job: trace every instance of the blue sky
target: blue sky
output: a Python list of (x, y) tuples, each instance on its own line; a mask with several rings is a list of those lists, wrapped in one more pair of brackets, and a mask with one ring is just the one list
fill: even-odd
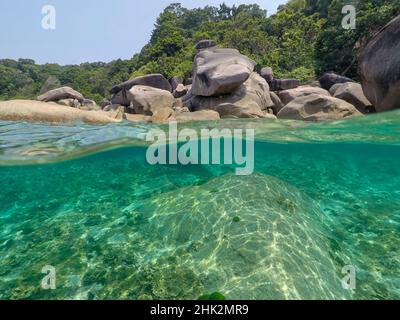
[[(245, 3), (257, 3), (263, 8), (268, 10), (269, 14), (274, 13), (279, 5), (286, 2), (286, 0), (244, 0), (238, 1), (224, 0), (141, 0), (9, 0), (0, 0), (0, 58), (28, 58), (33, 59), (38, 63), (77, 64), (83, 62), (103, 61), (107, 62), (119, 58), (125, 59), (130, 58), (148, 42), (155, 21), (160, 12), (169, 4), (173, 2), (180, 2), (184, 6), (190, 8), (214, 5), (224, 2), (229, 5)], [(43, 30), (42, 25), (42, 7), (46, 5), (52, 5), (56, 8), (57, 20), (56, 30)]]

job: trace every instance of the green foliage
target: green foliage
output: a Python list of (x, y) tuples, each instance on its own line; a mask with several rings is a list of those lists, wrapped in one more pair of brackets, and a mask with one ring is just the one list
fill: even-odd
[[(79, 91), (86, 97), (100, 102), (104, 97), (109, 97), (109, 88), (130, 78), (151, 73), (160, 73), (169, 78), (176, 76), (191, 77), (193, 59), (196, 53), (194, 46), (200, 39), (213, 39), (222, 47), (235, 48), (255, 61), (259, 70), (266, 65), (272, 67), (276, 76), (280, 78), (297, 78), (304, 83), (310, 82), (323, 72), (331, 71), (357, 78), (357, 59), (358, 49), (363, 47), (371, 36), (400, 12), (400, 0), (291, 0), (279, 8), (277, 13), (268, 17), (266, 11), (255, 4), (251, 5), (228, 6), (223, 4), (218, 7), (208, 6), (203, 8), (187, 9), (176, 3), (169, 5), (158, 17), (149, 42), (141, 51), (129, 60), (118, 60), (107, 63), (84, 63), (80, 65), (61, 66), (56, 64), (37, 65), (34, 61), (27, 59), (20, 59), (16, 61), (9, 59), (0, 60), (0, 99), (27, 98), (31, 99), (43, 92), (61, 85), (70, 86)], [(353, 30), (344, 30), (341, 25), (343, 17), (342, 8), (346, 4), (355, 4), (357, 11), (357, 28)]]
[(8, 59), (0, 60), (0, 99), (4, 100), (20, 98), (23, 99), (32, 99), (44, 92), (60, 86), (70, 86), (82, 93), (86, 97), (94, 100), (99, 103), (103, 98), (109, 96), (109, 90), (114, 84), (122, 82), (128, 79), (131, 74), (134, 67), (132, 60), (118, 60), (108, 63), (86, 63), (79, 65), (62, 66), (55, 64), (36, 65), (34, 61), (25, 59), (20, 59), (16, 61)]
[[(400, 14), (400, 0), (347, 0), (343, 1), (337, 0), (333, 0), (327, 9), (328, 17), (325, 29), (321, 34), (316, 45), (315, 57), (316, 63), (316, 72), (319, 74), (326, 71), (333, 71), (353, 78), (357, 78), (357, 57), (359, 52), (375, 32), (388, 23), (391, 19)], [(352, 4), (356, 7), (357, 13), (355, 30), (346, 30), (341, 26), (343, 17), (341, 10), (345, 4)]]

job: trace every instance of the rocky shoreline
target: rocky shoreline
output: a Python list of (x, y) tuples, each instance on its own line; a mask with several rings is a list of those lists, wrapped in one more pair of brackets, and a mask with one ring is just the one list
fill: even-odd
[(197, 53), (194, 59), (192, 80), (177, 77), (167, 80), (162, 74), (151, 74), (126, 81), (111, 88), (112, 97), (110, 101), (105, 99), (98, 105), (70, 87), (57, 88), (37, 97), (37, 101), (23, 100), (15, 100), (0, 102), (0, 120), (24, 121), (61, 123), (75, 121), (101, 124), (122, 121), (162, 123), (173, 121), (183, 122), (232, 118), (288, 119), (310, 121), (333, 121), (355, 116), (362, 116), (370, 113), (386, 111), (400, 107), (400, 67), (395, 57), (399, 49), (399, 43), (400, 17), (397, 17), (372, 39), (360, 56), (360, 68), (359, 72), (362, 83), (356, 83), (351, 79), (329, 72), (311, 84), (303, 85), (297, 79), (276, 79), (272, 69), (268, 67), (261, 69), (260, 73), (255, 72), (256, 63), (235, 49), (221, 48), (212, 40), (202, 40), (196, 45)]

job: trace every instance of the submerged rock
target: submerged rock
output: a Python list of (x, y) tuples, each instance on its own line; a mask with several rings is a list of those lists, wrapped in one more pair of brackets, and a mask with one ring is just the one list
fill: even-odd
[(84, 98), (82, 94), (69, 87), (65, 86), (66, 87), (63, 87), (52, 90), (49, 91), (44, 94), (37, 97), (37, 100), (45, 102), (55, 101), (66, 99), (75, 99), (81, 102), (85, 99)]
[(0, 120), (22, 121), (37, 122), (62, 123), (80, 121), (91, 124), (104, 124), (122, 121), (124, 112), (123, 109), (119, 109), (113, 112), (95, 111), (87, 111), (69, 107), (36, 101), (26, 100), (12, 100), (10, 101), (0, 102)]
[(400, 61), (399, 57), (400, 49), (400, 15), (388, 24), (377, 34), (370, 41), (362, 52), (359, 58), (359, 73), (364, 93), (367, 98), (374, 106), (378, 112), (400, 108)]
[(362, 115), (354, 106), (340, 99), (329, 96), (317, 94), (313, 94), (311, 95), (298, 97), (285, 106), (278, 114), (278, 119), (304, 120), (307, 121), (327, 121), (338, 120), (349, 117)]
[(145, 222), (137, 228), (136, 238), (143, 239), (138, 254), (149, 267), (142, 266), (132, 275), (135, 295), (151, 294), (154, 299), (182, 298), (195, 299), (207, 292), (222, 292), (229, 300), (242, 299), (338, 299), (349, 298), (349, 293), (341, 287), (341, 275), (337, 273), (337, 267), (332, 260), (328, 229), (323, 225), (324, 215), (312, 199), (287, 183), (265, 175), (256, 174), (249, 176), (226, 175), (197, 186), (186, 187), (152, 197), (138, 200), (124, 211), (139, 214)]
[(255, 62), (246, 57), (238, 52), (240, 51), (233, 49), (210, 48), (201, 51), (196, 55), (193, 68), (194, 77), (193, 77), (192, 94), (198, 96), (214, 96), (231, 93), (240, 87), (250, 76), (254, 69)]

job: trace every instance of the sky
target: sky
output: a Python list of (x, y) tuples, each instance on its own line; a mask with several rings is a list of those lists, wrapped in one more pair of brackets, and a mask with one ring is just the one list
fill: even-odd
[[(136, 53), (149, 41), (152, 30), (157, 17), (168, 4), (179, 1), (184, 7), (191, 8), (202, 7), (208, 5), (219, 5), (222, 1), (229, 5), (257, 3), (263, 8), (268, 10), (268, 14), (273, 14), (279, 5), (285, 3), (287, 0), (242, 0), (238, 1), (222, 0), (81, 0), (0, 0), (0, 59), (7, 58), (15, 59), (22, 58), (32, 59), (41, 64), (46, 63), (75, 64), (100, 61), (107, 62), (117, 59), (129, 59)], [(52, 5), (56, 11), (56, 30), (45, 30), (42, 26), (42, 21), (45, 16), (42, 12), (42, 8), (47, 5)]]

